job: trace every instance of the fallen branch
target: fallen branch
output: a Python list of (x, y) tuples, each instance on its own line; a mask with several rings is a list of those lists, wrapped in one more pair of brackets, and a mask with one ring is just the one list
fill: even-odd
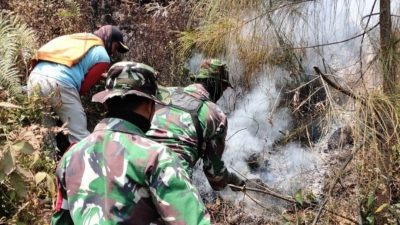
[(346, 39), (334, 42), (327, 43), (314, 45), (310, 46), (298, 47), (289, 48), (292, 49), (299, 49), (314, 48), (327, 46), (334, 45), (347, 42), (357, 38), (361, 37), (367, 33), (371, 31), (377, 27), (378, 27), (379, 23), (377, 23), (369, 29), (365, 31), (364, 32)]
[[(345, 89), (329, 79), (326, 75), (322, 73), (320, 69), (317, 67), (315, 66), (313, 67), (316, 73), (321, 76), (321, 77), (326, 83), (334, 88), (340, 92), (360, 102), (363, 106), (367, 107), (367, 105), (365, 99), (361, 97), (356, 95), (350, 91)], [(377, 117), (378, 121), (381, 125), (383, 127), (386, 125), (385, 121), (381, 116), (379, 112), (378, 112), (376, 108), (373, 108), (372, 110), (376, 117)], [(382, 140), (384, 140), (385, 139), (383, 135), (377, 132), (376, 131), (376, 135)]]
[(257, 192), (263, 193), (277, 198), (283, 200), (287, 201), (288, 202), (296, 204), (297, 203), (295, 199), (290, 196), (286, 196), (270, 191), (260, 189), (256, 188), (246, 187), (246, 185), (244, 186), (235, 186), (237, 185), (228, 184), (228, 186), (233, 187), (231, 188), (237, 189), (243, 192), (246, 192), (247, 190)]
[(354, 99), (355, 100), (359, 100), (364, 106), (365, 104), (365, 100), (362, 98), (356, 95), (350, 91), (345, 89), (342, 87), (338, 85), (332, 81), (324, 74), (321, 71), (318, 67), (315, 66), (313, 67), (316, 73), (321, 76), (321, 77), (326, 83), (334, 88), (340, 92)]

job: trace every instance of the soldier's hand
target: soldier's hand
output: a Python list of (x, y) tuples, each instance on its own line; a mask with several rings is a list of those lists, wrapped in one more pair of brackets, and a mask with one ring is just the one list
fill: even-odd
[[(231, 172), (230, 171), (228, 178), (228, 182), (226, 183), (231, 184), (239, 187), (243, 187), (245, 185), (245, 181), (235, 174)], [(234, 191), (239, 191), (243, 189), (239, 188), (238, 188), (230, 186), (231, 190)]]

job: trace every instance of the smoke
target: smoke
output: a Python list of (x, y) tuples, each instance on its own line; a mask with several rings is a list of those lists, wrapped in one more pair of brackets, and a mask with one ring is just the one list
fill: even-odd
[(277, 68), (273, 76), (268, 76), (259, 74), (259, 79), (255, 80), (252, 90), (242, 99), (236, 103), (237, 107), (228, 117), (228, 128), (226, 150), (223, 156), (223, 160), (225, 161), (228, 168), (230, 167), (246, 176), (251, 175), (248, 167), (246, 161), (252, 154), (263, 155), (266, 149), (272, 148), (272, 144), (285, 133), (290, 129), (291, 117), (288, 109), (277, 109), (277, 105), (281, 91), (276, 88), (275, 81), (269, 77), (279, 77), (285, 72)]
[[(310, 191), (317, 195), (321, 194), (326, 173), (325, 155), (322, 150), (326, 148), (326, 137), (321, 138), (320, 143), (316, 143), (313, 148), (302, 147), (299, 143), (288, 143), (282, 146), (277, 147), (273, 144), (294, 128), (290, 110), (278, 105), (282, 95), (282, 87), (290, 78), (288, 69), (283, 65), (265, 65), (255, 74), (249, 91), (245, 91), (239, 84), (244, 75), (245, 64), (240, 60), (238, 43), (228, 41), (228, 52), (225, 56), (235, 89), (226, 91), (223, 97), (218, 103), (228, 114), (228, 131), (223, 159), (228, 169), (250, 179), (259, 178), (266, 184), (282, 193), (292, 195), (299, 189)], [(292, 18), (285, 16), (284, 10), (274, 13), (269, 20), (263, 20), (247, 24), (240, 33), (242, 39), (250, 39), (252, 34), (262, 31), (268, 41), (257, 43), (261, 46), (265, 44), (273, 45), (277, 41), (276, 37), (272, 38), (274, 31), (268, 27), (271, 21), (275, 24), (280, 24), (280, 30), (294, 47), (322, 45), (318, 47), (303, 49), (304, 53), (300, 62), (306, 76), (315, 76), (312, 67), (317, 66), (329, 73), (335, 74), (336, 81), (345, 85), (359, 79), (360, 69), (366, 72), (365, 78), (374, 73), (373, 67), (367, 69), (366, 65), (374, 58), (373, 42), (377, 35), (378, 28), (364, 36), (364, 43), (361, 51), (362, 32), (376, 24), (378, 17), (372, 16), (367, 29), (365, 16), (369, 15), (374, 1), (370, 0), (362, 1), (339, 0), (335, 1), (324, 0), (305, 3), (299, 10), (299, 18), (294, 13)], [(213, 192), (207, 182), (201, 169), (201, 162), (194, 173), (194, 182), (204, 197), (209, 200), (218, 195), (235, 202), (243, 200), (243, 194), (233, 192), (227, 188), (219, 193)], [(261, 199), (265, 206), (276, 209), (285, 205), (268, 196), (257, 195), (257, 200)], [(331, 134), (343, 118), (335, 118), (339, 121), (335, 121), (327, 128)], [(249, 167), (249, 159), (257, 161), (257, 168)], [(246, 202), (251, 206), (246, 210), (250, 212), (258, 207), (251, 204), (250, 200)], [(372, 13), (380, 11), (378, 3)], [(375, 76), (371, 76), (373, 80), (371, 84), (377, 85)], [(191, 64), (200, 60), (197, 55)], [(334, 45), (324, 45), (333, 42), (339, 42)], [(354, 39), (340, 42), (354, 36)], [(255, 15), (247, 12), (246, 15)], [(364, 65), (362, 69), (360, 62)]]
[[(269, 186), (277, 189), (282, 193), (293, 194), (299, 189), (305, 189), (314, 182), (315, 177), (307, 175), (314, 174), (316, 168), (319, 161), (317, 154), (294, 143), (279, 148), (273, 147), (274, 143), (292, 128), (292, 121), (289, 109), (285, 108), (278, 108), (278, 104), (282, 91), (276, 84), (281, 82), (272, 78), (278, 78), (283, 79), (288, 77), (287, 72), (276, 67), (275, 70), (268, 70), (269, 76), (261, 73), (257, 75), (258, 79), (254, 80), (251, 91), (247, 93), (244, 97), (236, 102), (223, 102), (224, 105), (235, 104), (237, 108), (228, 115), (228, 129), (226, 143), (226, 148), (223, 157), (226, 166), (231, 172), (235, 172), (248, 179), (260, 179)], [(211, 190), (202, 172), (201, 163), (194, 173), (194, 180), (195, 184), (203, 195), (209, 201), (218, 194)], [(241, 200), (238, 196), (241, 195), (228, 190), (219, 194), (226, 199), (234, 201)], [(256, 160), (259, 165), (258, 169), (252, 171), (247, 162), (250, 156), (256, 156)], [(233, 99), (224, 97), (223, 99)]]
[(320, 191), (322, 180), (318, 180), (314, 179), (317, 177), (321, 178), (321, 159), (319, 153), (311, 151), (313, 150), (303, 148), (295, 143), (291, 143), (283, 147), (277, 148), (275, 154), (272, 153), (268, 160), (268, 164), (264, 173), (260, 174), (261, 178), (271, 187), (284, 193), (293, 194), (300, 189), (310, 191), (314, 191), (316, 195), (321, 194)]
[[(286, 108), (279, 108), (278, 105), (282, 91), (277, 84), (282, 82), (275, 78), (281, 79), (288, 78), (287, 72), (276, 67), (274, 70), (268, 69), (261, 73), (268, 72), (268, 76), (265, 74), (257, 74), (258, 79), (254, 81), (250, 92), (243, 98), (236, 103), (237, 107), (228, 117), (229, 126), (227, 137), (227, 144), (223, 159), (228, 169), (236, 172), (248, 179), (260, 179), (267, 185), (283, 194), (293, 195), (298, 189), (306, 189), (319, 194), (321, 183), (316, 177), (320, 160), (318, 152), (303, 148), (298, 144), (294, 143), (290, 143), (285, 146), (278, 147), (274, 147), (274, 143), (277, 141), (292, 128), (293, 123), (290, 110)], [(220, 194), (225, 198), (235, 202), (239, 200), (237, 193), (227, 191)], [(249, 167), (249, 161), (256, 161), (257, 167), (256, 169)], [(272, 205), (276, 206), (276, 202), (271, 202), (273, 199), (265, 199), (266, 202), (275, 203)], [(314, 190), (315, 186), (318, 190)]]
[(195, 53), (189, 60), (186, 65), (186, 68), (190, 70), (192, 73), (196, 73), (198, 70), (200, 66), (202, 61), (204, 58), (203, 54), (197, 53)]
[[(371, 43), (375, 41), (379, 30), (373, 28), (378, 22), (378, 17), (372, 16), (369, 21), (365, 16), (371, 13), (377, 13), (379, 9), (379, 3), (372, 8), (374, 1), (371, 0), (363, 1), (358, 0), (354, 1), (345, 1), (347, 0), (331, 1), (325, 0), (306, 9), (312, 15), (307, 20), (310, 25), (298, 26), (296, 32), (300, 34), (295, 42), (297, 46), (305, 45), (308, 46), (318, 46), (318, 47), (307, 49), (303, 64), (308, 71), (313, 66), (317, 66), (329, 74), (333, 73), (338, 82), (344, 85), (354, 82), (359, 81), (360, 75), (360, 71), (367, 72), (366, 65), (373, 59), (372, 54), (374, 50)], [(364, 30), (373, 29), (368, 34), (362, 35)], [(371, 76), (373, 83), (379, 82), (375, 76)], [(330, 43), (336, 43), (331, 45), (326, 45)]]

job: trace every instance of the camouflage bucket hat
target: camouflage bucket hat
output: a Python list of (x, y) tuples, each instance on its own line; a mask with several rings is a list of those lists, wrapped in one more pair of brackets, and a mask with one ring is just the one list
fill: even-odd
[(156, 72), (153, 68), (145, 64), (133, 62), (118, 62), (113, 65), (109, 70), (107, 74), (106, 86), (106, 90), (100, 92), (95, 94), (92, 98), (92, 102), (97, 102), (104, 103), (108, 99), (117, 96), (135, 95), (150, 99), (158, 103), (162, 104), (155, 96), (157, 92), (157, 86), (155, 76)]
[(229, 81), (229, 73), (227, 69), (226, 64), (222, 62), (218, 59), (207, 59), (203, 61), (201, 65), (198, 73), (189, 77), (193, 80), (202, 79), (207, 79), (209, 78), (214, 79), (220, 81), (226, 84), (230, 87), (232, 87), (232, 86)]

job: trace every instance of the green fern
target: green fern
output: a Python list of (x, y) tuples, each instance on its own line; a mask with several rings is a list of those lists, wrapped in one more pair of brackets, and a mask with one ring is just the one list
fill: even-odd
[(7, 61), (0, 60), (0, 86), (7, 89), (10, 93), (17, 94), (21, 91), (19, 87), (20, 83), (20, 80), (17, 75), (18, 75), (18, 71), (14, 66), (13, 68), (12, 64)]
[(37, 40), (34, 31), (27, 26), (16, 14), (2, 10), (0, 12), (0, 83), (0, 87), (4, 88), (14, 95), (20, 93), (20, 77), (24, 75), (23, 72), (27, 72), (28, 63), (34, 52)]

